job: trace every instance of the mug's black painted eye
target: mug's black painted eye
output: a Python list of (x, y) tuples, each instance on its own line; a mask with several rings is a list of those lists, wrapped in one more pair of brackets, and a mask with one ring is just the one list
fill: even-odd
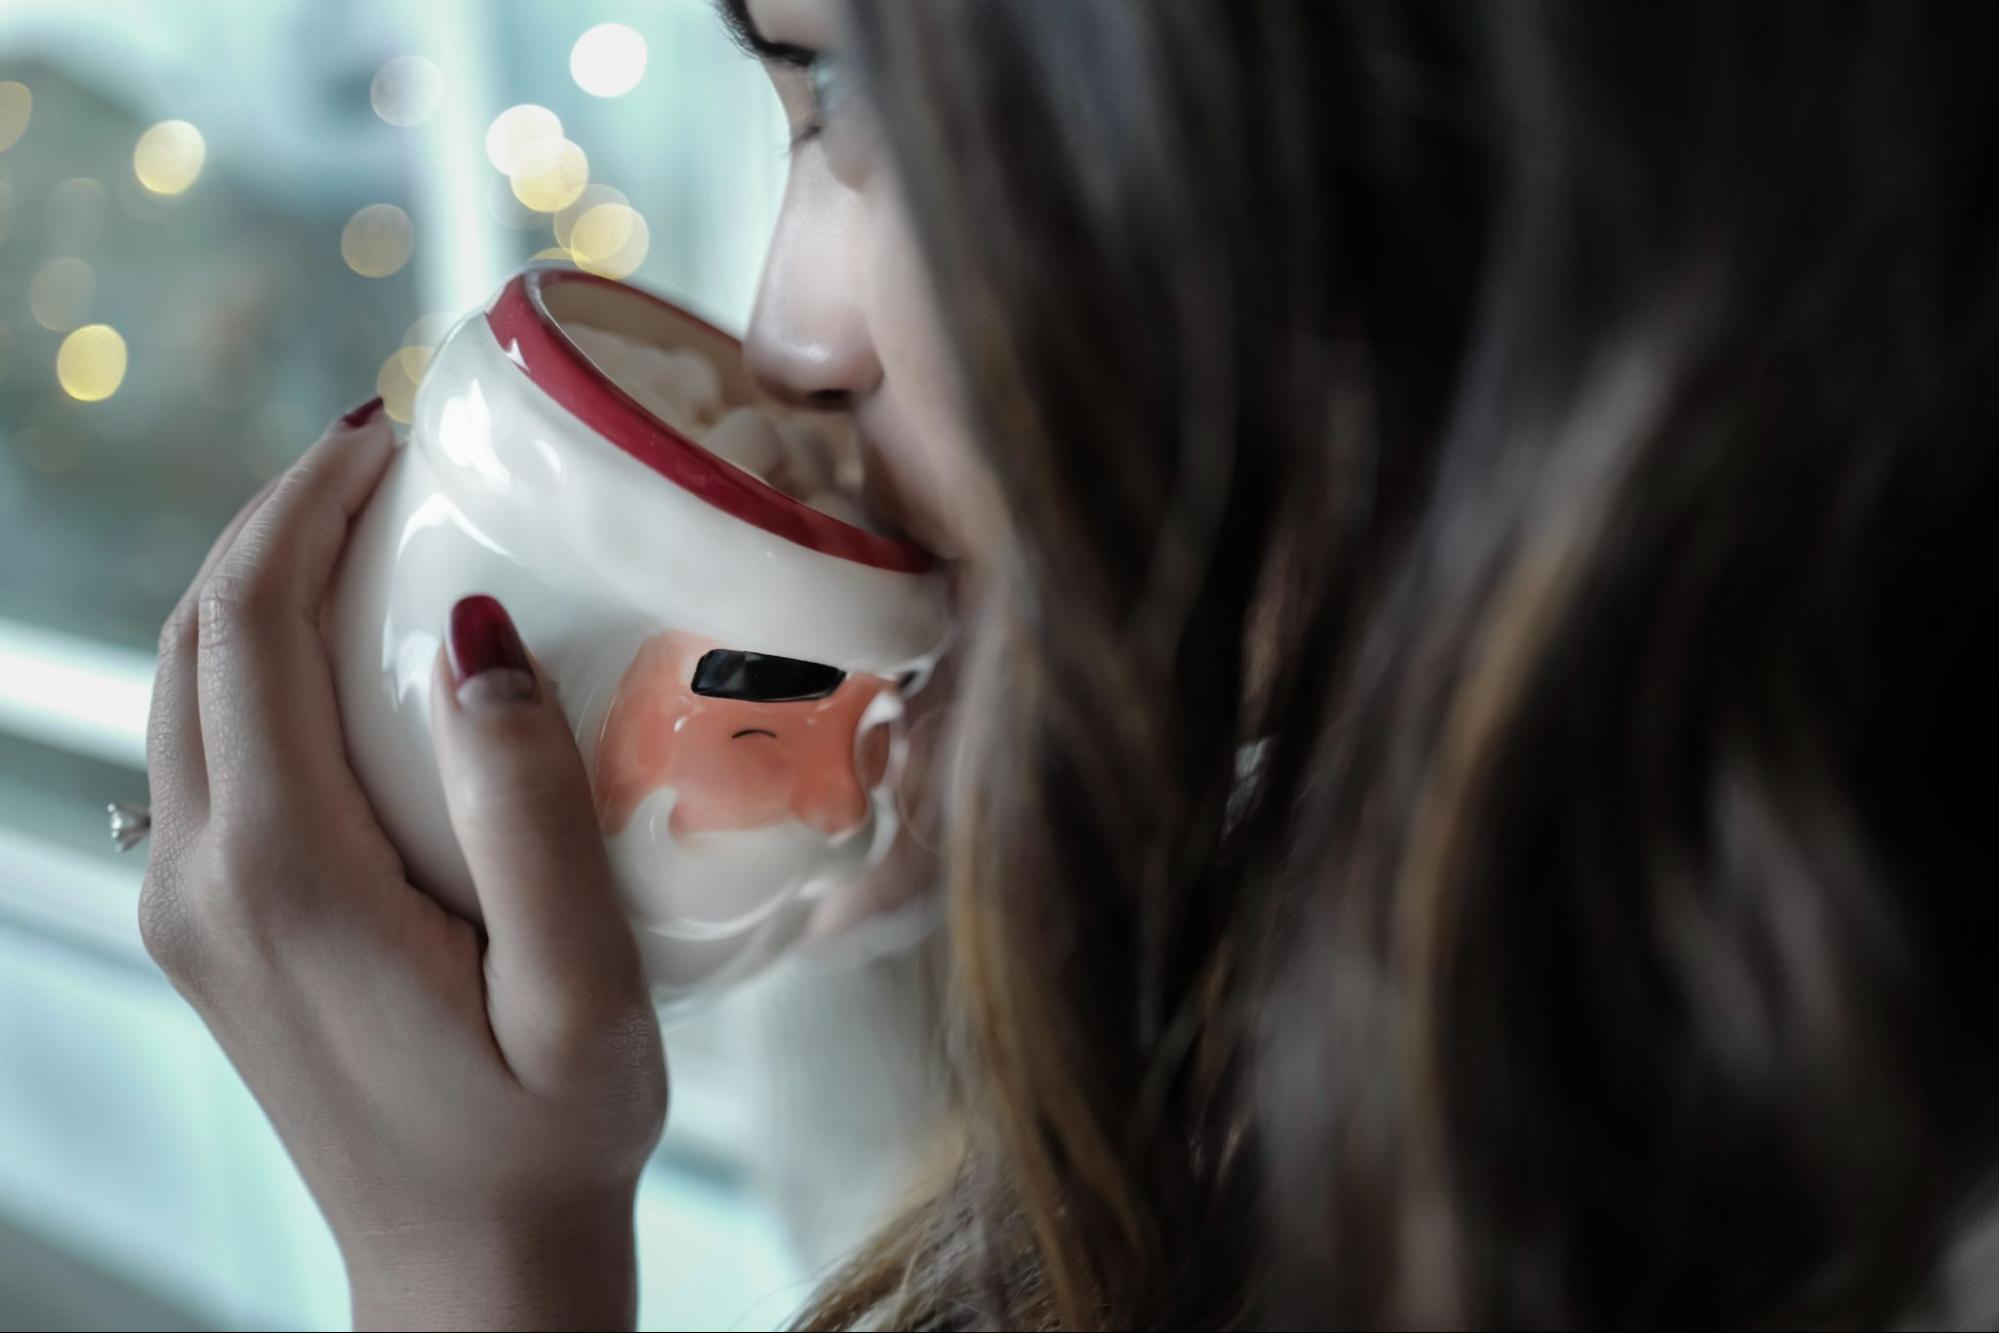
[(845, 672), (833, 667), (799, 660), (740, 651), (716, 649), (705, 653), (697, 664), (691, 686), (695, 695), (758, 702), (783, 702), (812, 700), (830, 696), (845, 679)]

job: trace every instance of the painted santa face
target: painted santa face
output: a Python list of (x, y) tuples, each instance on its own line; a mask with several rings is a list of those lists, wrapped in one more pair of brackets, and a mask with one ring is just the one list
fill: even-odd
[(853, 676), (827, 665), (727, 648), (698, 635), (669, 629), (645, 641), (617, 687), (596, 750), (594, 784), (601, 823), (608, 836), (621, 834), (640, 805), (663, 788), (676, 793), (666, 830), (674, 837), (770, 828), (792, 821), (836, 841), (863, 825), (870, 811), (869, 791), (881, 782), (887, 763), (889, 735), (885, 725), (862, 727), (871, 705), (891, 683), (878, 676)]

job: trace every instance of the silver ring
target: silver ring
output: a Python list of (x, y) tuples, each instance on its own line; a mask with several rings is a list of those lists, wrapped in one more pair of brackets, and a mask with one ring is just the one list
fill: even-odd
[(112, 802), (107, 805), (110, 836), (118, 852), (129, 851), (148, 836), (152, 821), (149, 807), (122, 802)]

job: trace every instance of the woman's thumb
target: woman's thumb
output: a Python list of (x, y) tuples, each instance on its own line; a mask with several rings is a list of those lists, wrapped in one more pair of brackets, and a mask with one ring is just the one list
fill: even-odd
[(433, 736), (453, 828), (470, 868), (488, 937), (486, 967), (488, 1002), (496, 1035), (516, 1066), (576, 1055), (576, 1038), (624, 1021), (645, 998), (634, 937), (618, 905), (583, 762), (548, 681), (535, 667), (501, 603), (484, 595), (464, 598), (452, 608), (445, 654), (434, 683)]

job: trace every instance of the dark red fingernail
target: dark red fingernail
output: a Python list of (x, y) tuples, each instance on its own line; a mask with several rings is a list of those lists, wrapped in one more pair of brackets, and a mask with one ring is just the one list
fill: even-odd
[(479, 703), (533, 699), (537, 689), (531, 662), (512, 620), (499, 601), (488, 595), (472, 595), (459, 600), (451, 611), (447, 641), (450, 666), (461, 701)]
[(377, 395), (340, 417), (343, 425), (350, 429), (359, 428), (373, 418), (383, 407), (383, 399)]

